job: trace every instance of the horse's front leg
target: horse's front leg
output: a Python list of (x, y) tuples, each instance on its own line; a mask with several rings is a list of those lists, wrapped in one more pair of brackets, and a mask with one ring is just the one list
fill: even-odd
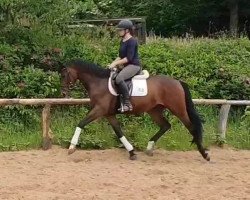
[(83, 120), (79, 122), (78, 126), (76, 127), (75, 132), (71, 140), (71, 143), (68, 152), (68, 154), (70, 154), (74, 153), (76, 149), (76, 145), (78, 144), (79, 137), (81, 133), (81, 130), (87, 125), (98, 118), (103, 116), (103, 112), (101, 108), (97, 107), (94, 107), (87, 115)]
[(130, 158), (131, 160), (135, 160), (137, 158), (135, 152), (134, 154), (134, 149), (133, 147), (128, 141), (124, 135), (121, 129), (120, 123), (119, 122), (116, 118), (115, 116), (111, 116), (107, 117), (107, 119), (112, 127), (117, 136), (123, 144), (129, 153)]

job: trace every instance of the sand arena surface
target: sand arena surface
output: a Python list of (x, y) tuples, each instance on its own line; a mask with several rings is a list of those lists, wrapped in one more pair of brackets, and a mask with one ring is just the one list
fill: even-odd
[(209, 163), (202, 159), (197, 151), (183, 152), (174, 152), (159, 150), (155, 151), (154, 157), (148, 157), (142, 152), (138, 152), (138, 160), (134, 161), (129, 161), (127, 152), (123, 149), (119, 149), (95, 151), (87, 151), (79, 150), (68, 157), (67, 150), (54, 146), (52, 150), (47, 151), (37, 150), (14, 152), (4, 152), (0, 153), (0, 200), (10, 199), (41, 200), (73, 200), (77, 199), (96, 200), (145, 200), (149, 199), (170, 200), (214, 200), (230, 200), (241, 199), (250, 200), (250, 151), (237, 151), (229, 149), (218, 149), (214, 148), (210, 150), (211, 162)]

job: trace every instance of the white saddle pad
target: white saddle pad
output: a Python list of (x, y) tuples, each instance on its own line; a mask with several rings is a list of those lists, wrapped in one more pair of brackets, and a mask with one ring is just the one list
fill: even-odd
[[(143, 70), (141, 74), (139, 75), (134, 76), (131, 81), (132, 81), (132, 88), (131, 86), (132, 91), (130, 91), (131, 96), (146, 96), (148, 92), (147, 81), (148, 76), (149, 78), (149, 74), (147, 70)], [(109, 78), (108, 85), (109, 90), (112, 95), (117, 96), (119, 96), (118, 95), (115, 88), (113, 88), (111, 78)]]

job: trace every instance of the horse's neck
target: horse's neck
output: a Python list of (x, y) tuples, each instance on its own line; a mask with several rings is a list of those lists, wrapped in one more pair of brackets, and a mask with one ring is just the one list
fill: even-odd
[(105, 88), (108, 86), (104, 87), (108, 82), (108, 78), (100, 78), (89, 74), (85, 74), (79, 78), (80, 81), (83, 85), (87, 91), (90, 97), (94, 93), (98, 93), (99, 90), (99, 93), (106, 92), (106, 91), (100, 88)]

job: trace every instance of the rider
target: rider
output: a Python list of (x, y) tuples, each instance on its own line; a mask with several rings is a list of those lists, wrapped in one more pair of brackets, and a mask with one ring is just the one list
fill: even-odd
[(118, 86), (118, 92), (123, 95), (122, 96), (124, 100), (124, 112), (128, 111), (132, 111), (133, 109), (132, 105), (129, 99), (129, 91), (125, 81), (126, 80), (131, 78), (140, 72), (141, 69), (140, 64), (138, 52), (138, 45), (137, 41), (132, 35), (133, 23), (129, 20), (121, 20), (117, 26), (118, 33), (119, 35), (122, 39), (120, 43), (119, 56), (119, 57), (114, 60), (109, 66), (111, 68), (115, 68), (117, 65), (122, 66), (122, 69), (118, 74), (115, 80), (115, 81)]

